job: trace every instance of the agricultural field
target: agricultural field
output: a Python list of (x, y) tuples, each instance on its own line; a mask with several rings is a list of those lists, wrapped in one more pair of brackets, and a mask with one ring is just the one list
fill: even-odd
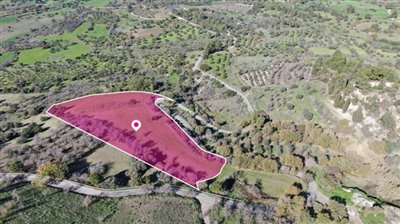
[(76, 44), (71, 46), (66, 49), (59, 52), (53, 53), (49, 50), (48, 50), (41, 48), (35, 48), (27, 50), (22, 51), (20, 52), (18, 62), (24, 64), (34, 64), (35, 62), (39, 62), (51, 60), (72, 59), (90, 51), (90, 47), (83, 44)]
[(84, 204), (85, 197), (83, 196), (71, 193), (67, 193), (57, 190), (49, 188), (44, 189), (40, 189), (28, 184), (12, 189), (2, 188), (1, 201), (2, 209), (7, 209), (7, 213), (5, 214), (5, 218), (2, 218), (4, 222), (14, 222), (18, 223), (35, 222), (69, 223), (74, 222), (97, 222), (100, 220), (104, 220), (118, 209), (118, 200), (112, 199), (99, 199), (86, 207)]
[[(190, 221), (190, 223), (201, 223), (198, 204), (195, 200), (168, 196), (142, 196), (119, 199), (91, 198), (85, 197), (77, 194), (65, 192), (50, 188), (41, 189), (28, 184), (22, 184), (22, 186), (12, 186), (8, 187), (0, 186), (2, 191), (1, 200), (3, 221), (6, 222), (41, 222), (64, 223), (73, 223), (77, 222), (84, 223), (98, 222), (111, 223), (157, 223), (161, 221), (171, 223)], [(179, 212), (174, 214), (177, 210)]]
[(145, 196), (139, 197), (122, 199), (118, 204), (118, 209), (113, 216), (107, 219), (106, 223), (182, 223), (186, 222), (193, 223), (202, 223), (199, 204), (194, 200), (185, 198), (165, 196)]
[(37, 37), (38, 40), (43, 41), (50, 43), (51, 47), (47, 48), (39, 47), (21, 51), (19, 54), (18, 62), (24, 64), (33, 64), (36, 62), (51, 61), (65, 59), (72, 59), (76, 58), (91, 51), (91, 47), (83, 42), (87, 38), (95, 39), (107, 36), (107, 29), (105, 24), (94, 24), (93, 29), (89, 29), (88, 23), (84, 23), (71, 33), (67, 32), (59, 35), (55, 35), (41, 36)]

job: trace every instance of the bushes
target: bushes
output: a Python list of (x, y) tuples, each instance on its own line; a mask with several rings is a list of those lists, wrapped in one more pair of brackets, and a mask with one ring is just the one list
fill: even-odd
[(23, 169), (23, 165), (21, 161), (14, 161), (9, 164), (9, 169), (13, 172), (21, 172)]
[(36, 124), (35, 122), (30, 124), (25, 128), (23, 129), (21, 133), (21, 137), (28, 139), (34, 136), (38, 133), (42, 131), (41, 125)]
[(224, 145), (220, 145), (222, 146), (218, 146), (216, 150), (218, 153), (219, 154), (225, 157), (226, 157), (230, 156), (232, 152), (232, 148), (230, 146)]
[(48, 120), (52, 117), (46, 116), (41, 116), (40, 118), (40, 122), (41, 121), (43, 122)]
[(297, 169), (302, 169), (303, 167), (303, 163), (302, 159), (298, 157), (288, 153), (283, 153), (280, 158), (280, 162), (284, 165), (291, 167), (293, 167)]
[(88, 181), (91, 185), (95, 185), (99, 184), (102, 180), (102, 178), (101, 174), (97, 173), (90, 173), (88, 180)]
[(381, 118), (380, 120), (383, 126), (389, 130), (390, 131), (395, 131), (396, 129), (396, 121), (391, 112), (386, 112)]
[(374, 80), (379, 81), (384, 80), (393, 81), (395, 78), (395, 76), (392, 71), (383, 67), (377, 66), (375, 67), (373, 67), (365, 71), (364, 74), (369, 80)]
[(305, 118), (309, 121), (313, 119), (313, 115), (308, 109), (304, 109), (303, 113), (304, 117)]
[(336, 50), (332, 56), (327, 63), (327, 66), (331, 67), (329, 68), (335, 69), (342, 68), (346, 66), (347, 60), (346, 58), (340, 50)]
[(386, 153), (386, 143), (385, 141), (381, 141), (375, 140), (370, 142), (369, 143), (369, 147), (374, 153), (382, 155)]
[(341, 145), (340, 142), (336, 136), (328, 134), (321, 134), (317, 139), (316, 137), (315, 143), (319, 145), (324, 148), (335, 149), (335, 150), (339, 149)]
[(10, 130), (6, 132), (5, 133), (4, 135), (5, 141), (9, 141), (19, 136), (19, 133), (18, 133), (11, 129), (12, 130)]
[(60, 164), (51, 162), (47, 162), (45, 163), (40, 165), (38, 169), (38, 174), (43, 177), (47, 176), (59, 178), (63, 178), (67, 175), (68, 171), (68, 167), (64, 164)]
[(237, 95), (237, 93), (231, 90), (228, 90), (223, 93), (225, 97), (233, 97)]
[(362, 110), (362, 108), (360, 107), (352, 114), (352, 118), (353, 122), (358, 123), (362, 122), (364, 117)]
[(200, 67), (201, 70), (205, 71), (209, 71), (211, 68), (209, 65), (205, 64), (201, 64)]
[(286, 143), (293, 142), (301, 142), (302, 140), (302, 135), (298, 132), (287, 129), (284, 129), (279, 131), (279, 139), (284, 142)]

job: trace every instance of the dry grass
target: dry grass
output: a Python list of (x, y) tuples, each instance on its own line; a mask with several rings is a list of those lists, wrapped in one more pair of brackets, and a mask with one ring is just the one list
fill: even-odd
[(131, 165), (133, 158), (122, 152), (110, 146), (106, 145), (98, 149), (90, 155), (87, 158), (87, 162), (92, 163), (97, 163), (102, 162), (102, 163), (107, 165), (108, 169), (105, 176), (111, 176), (128, 169), (132, 166)]
[(202, 223), (199, 203), (194, 199), (166, 196), (141, 196), (139, 197), (135, 197), (123, 198), (118, 205), (118, 209), (113, 216), (106, 220), (106, 223), (162, 223)]

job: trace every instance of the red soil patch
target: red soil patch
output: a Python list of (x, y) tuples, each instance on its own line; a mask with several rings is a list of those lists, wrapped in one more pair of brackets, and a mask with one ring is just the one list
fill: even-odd
[[(216, 177), (222, 169), (225, 163), (225, 158), (212, 153), (207, 152), (202, 149), (179, 127), (177, 123), (173, 120), (155, 104), (156, 100), (164, 97), (156, 94), (140, 92), (124, 92), (122, 93), (102, 94), (92, 95), (53, 105), (48, 111), (48, 113), (63, 121), (80, 129), (124, 152), (186, 183), (193, 187), (197, 187), (197, 183), (203, 181)], [(133, 130), (131, 124), (133, 120), (139, 120), (141, 123), (141, 127), (137, 132)]]

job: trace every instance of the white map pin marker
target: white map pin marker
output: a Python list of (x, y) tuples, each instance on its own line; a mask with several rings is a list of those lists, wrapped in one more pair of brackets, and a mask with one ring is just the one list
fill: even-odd
[(131, 124), (131, 127), (136, 131), (138, 131), (141, 127), (141, 122), (138, 120), (133, 120)]

